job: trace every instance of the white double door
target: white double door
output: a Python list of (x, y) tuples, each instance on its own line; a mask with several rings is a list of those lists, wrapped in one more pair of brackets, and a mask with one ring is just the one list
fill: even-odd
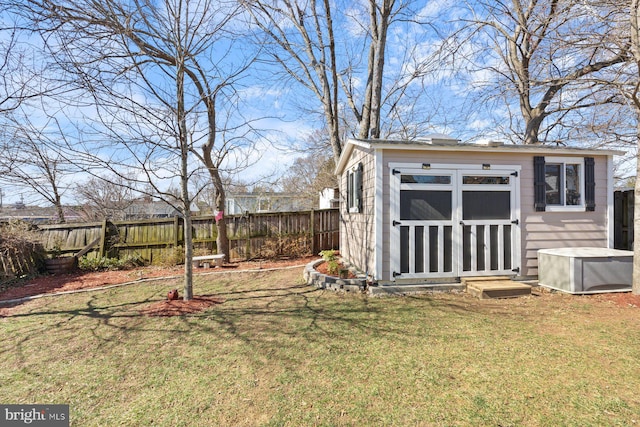
[(390, 201), (391, 271), (394, 279), (435, 278), (492, 275), (513, 275), (518, 273), (520, 268), (519, 179), (520, 167), (500, 165), (466, 165), (390, 164)]

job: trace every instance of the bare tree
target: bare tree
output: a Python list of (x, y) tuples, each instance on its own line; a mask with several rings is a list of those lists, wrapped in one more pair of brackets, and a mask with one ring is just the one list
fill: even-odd
[(350, 133), (361, 138), (380, 138), (383, 120), (395, 118), (402, 105), (400, 101), (407, 93), (413, 82), (427, 74), (431, 64), (419, 54), (420, 44), (408, 42), (394, 45), (399, 52), (404, 49), (403, 63), (399, 66), (396, 78), (391, 79), (386, 69), (387, 49), (390, 28), (396, 23), (402, 22), (419, 26), (418, 14), (411, 6), (420, 2), (389, 0), (370, 0), (363, 2), (334, 2), (327, 0), (281, 0), (277, 1), (242, 1), (254, 24), (267, 39), (263, 42), (266, 50), (285, 75), (313, 94), (322, 107), (324, 125), (327, 130), (334, 160), (338, 160), (342, 151), (343, 140), (341, 130), (355, 119), (356, 126), (350, 129)]
[(51, 71), (50, 64), (38, 55), (42, 53), (39, 46), (20, 39), (20, 29), (7, 13), (1, 13), (0, 18), (0, 152), (0, 182), (8, 183), (11, 188), (23, 190), (38, 202), (46, 201), (55, 207), (59, 223), (65, 222), (65, 218), (61, 198), (65, 190), (63, 179), (70, 166), (54, 149), (56, 140), (63, 138), (56, 123), (46, 118), (40, 124), (27, 110), (30, 104), (36, 104), (47, 96), (59, 94), (65, 90), (55, 79), (48, 79), (45, 70)]
[(282, 190), (288, 193), (298, 194), (301, 200), (305, 200), (307, 206), (318, 206), (319, 194), (324, 188), (334, 188), (338, 186), (337, 178), (334, 174), (335, 164), (331, 157), (323, 156), (314, 154), (297, 158), (282, 179)]
[(312, 206), (318, 206), (319, 194), (324, 188), (334, 188), (338, 187), (338, 180), (334, 173), (335, 165), (331, 152), (329, 138), (326, 132), (316, 130), (307, 137), (305, 142), (300, 148), (300, 152), (305, 154), (295, 159), (293, 163), (282, 177), (279, 184), (286, 193), (299, 194), (301, 198), (305, 199), (307, 205)]
[(108, 177), (102, 175), (100, 178), (92, 177), (83, 182), (76, 185), (75, 190), (77, 199), (82, 205), (82, 214), (86, 220), (100, 220), (104, 219), (119, 220), (125, 219), (125, 211), (134, 201), (134, 193), (128, 184), (131, 180), (126, 180), (119, 176)]
[(13, 25), (9, 25), (1, 20), (5, 17), (0, 17), (0, 114), (7, 114), (18, 109), (23, 102), (39, 97), (46, 92), (38, 75), (38, 70), (34, 70), (26, 64), (28, 62), (32, 64), (27, 54), (26, 49), (18, 43), (17, 29)]
[[(229, 117), (238, 103), (234, 85), (251, 61), (234, 50), (234, 41), (224, 29), (236, 13), (235, 3), (206, 0), (176, 0), (131, 2), (114, 0), (99, 2), (39, 0), (12, 3), (13, 8), (39, 32), (65, 71), (77, 77), (75, 83), (93, 98), (92, 102), (96, 107), (93, 129), (83, 129), (80, 143), (69, 147), (77, 164), (82, 162), (87, 170), (94, 167), (97, 152), (111, 151), (107, 159), (99, 164), (117, 174), (128, 174), (133, 167), (137, 169), (138, 179), (128, 185), (139, 191), (143, 181), (153, 185), (157, 194), (162, 194), (160, 173), (170, 173), (179, 178), (182, 192), (181, 209), (185, 218), (185, 255), (187, 259), (185, 275), (185, 299), (191, 298), (191, 230), (188, 213), (191, 202), (188, 181), (194, 170), (191, 160), (194, 154), (202, 161), (215, 187), (217, 208), (224, 211), (225, 193), (221, 172), (225, 157), (240, 143), (235, 138), (221, 139), (232, 128), (242, 130), (243, 124), (237, 122), (226, 128), (220, 128), (219, 117)], [(218, 251), (228, 254), (228, 244), (223, 216), (218, 223)]]
[(64, 179), (73, 173), (73, 166), (57, 150), (57, 145), (64, 135), (55, 121), (44, 122), (41, 126), (35, 126), (26, 115), (12, 115), (12, 119), (5, 118), (4, 126), (0, 134), (0, 182), (4, 182), (15, 188), (23, 188), (54, 206), (60, 223), (65, 223), (65, 218), (62, 197), (68, 185)]
[(538, 0), (488, 1), (480, 0), (471, 4), (473, 16), (469, 33), (461, 32), (472, 41), (475, 69), (489, 71), (494, 80), (480, 83), (488, 89), (482, 98), (483, 104), (493, 97), (505, 99), (507, 107), (516, 98), (519, 112), (510, 126), (517, 143), (538, 144), (543, 133), (545, 142), (566, 143), (555, 136), (561, 127), (568, 127), (572, 113), (603, 106), (610, 109), (612, 103), (619, 101), (619, 94), (611, 91), (601, 82), (607, 79), (606, 74), (625, 64), (629, 58), (628, 43), (610, 43), (610, 34), (620, 22), (620, 16), (615, 9), (601, 3), (575, 0)]

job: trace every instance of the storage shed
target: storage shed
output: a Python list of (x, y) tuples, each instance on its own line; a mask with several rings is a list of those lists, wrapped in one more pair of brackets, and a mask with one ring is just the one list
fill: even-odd
[(465, 144), (445, 135), (436, 134), (419, 140), (407, 141), (351, 139), (347, 141), (336, 170), (340, 180), (341, 217), (340, 250), (342, 257), (367, 274), (369, 280), (379, 285), (428, 284), (455, 282), (470, 276), (506, 276), (524, 278), (537, 277), (537, 250), (564, 247), (613, 247), (613, 155), (624, 154), (617, 151), (535, 145)]

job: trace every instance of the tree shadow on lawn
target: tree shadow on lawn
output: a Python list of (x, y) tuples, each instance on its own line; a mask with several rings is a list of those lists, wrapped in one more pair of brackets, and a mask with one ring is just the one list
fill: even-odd
[[(181, 317), (193, 328), (203, 324), (200, 320), (212, 320), (228, 334), (247, 343), (262, 341), (271, 342), (278, 337), (285, 339), (295, 337), (311, 341), (329, 338), (336, 341), (351, 340), (355, 336), (386, 337), (398, 342), (412, 342), (420, 332), (406, 326), (415, 319), (423, 322), (427, 329), (441, 326), (431, 321), (447, 317), (453, 313), (459, 318), (473, 313), (473, 307), (458, 298), (443, 299), (425, 294), (418, 296), (405, 297), (373, 298), (359, 294), (339, 293), (319, 289), (304, 284), (264, 289), (227, 292), (215, 294), (227, 298), (221, 310), (210, 310), (194, 315)], [(291, 298), (297, 299), (292, 304)]]
[[(156, 334), (159, 340), (175, 340), (200, 332), (202, 339), (233, 339), (243, 342), (253, 348), (268, 347), (279, 341), (285, 347), (292, 339), (303, 343), (327, 342), (340, 346), (360, 337), (371, 338), (382, 337), (398, 342), (409, 342), (426, 333), (437, 333), (438, 322), (447, 322), (447, 316), (463, 317), (474, 312), (474, 306), (457, 294), (445, 297), (424, 295), (406, 297), (373, 298), (358, 294), (345, 294), (322, 290), (305, 284), (295, 283), (252, 289), (243, 289), (219, 292), (198, 296), (207, 299), (210, 305), (195, 313), (153, 317), (144, 311), (147, 307), (168, 301), (158, 298), (158, 287), (151, 287), (143, 292), (147, 294), (132, 301), (113, 302), (102, 292), (91, 295), (80, 308), (58, 309), (59, 303), (54, 298), (47, 299), (46, 303), (27, 312), (16, 313), (3, 320), (9, 322), (13, 319), (47, 317), (50, 321), (40, 322), (24, 335), (49, 332), (58, 328), (62, 330), (78, 329), (92, 338), (93, 349), (116, 347), (136, 340), (135, 334)], [(424, 324), (418, 328), (407, 326), (414, 322)], [(81, 319), (89, 319), (97, 322), (86, 322)], [(121, 301), (126, 297), (118, 296)]]

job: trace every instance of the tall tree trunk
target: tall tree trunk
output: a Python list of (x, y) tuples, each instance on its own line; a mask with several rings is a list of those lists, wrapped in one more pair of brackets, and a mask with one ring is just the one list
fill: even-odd
[(191, 300), (193, 296), (193, 233), (192, 221), (189, 202), (188, 200), (183, 203), (184, 217), (183, 227), (184, 231), (185, 257), (184, 285), (183, 298), (185, 300)]
[(339, 113), (338, 90), (338, 73), (336, 55), (336, 48), (331, 9), (331, 4), (330, 0), (324, 0), (324, 4), (327, 26), (327, 30), (329, 41), (329, 49), (331, 64), (329, 71), (331, 75), (331, 86), (332, 90), (331, 95), (331, 115), (327, 119), (329, 124), (330, 142), (332, 148), (335, 165), (337, 165), (342, 152), (342, 142), (340, 136)]
[(544, 119), (544, 115), (539, 114), (535, 114), (536, 109), (534, 109), (530, 116), (525, 118), (526, 124), (525, 128), (524, 143), (529, 145), (534, 144), (539, 144), (539, 133), (542, 123)]
[[(362, 109), (362, 114), (359, 126), (359, 132), (358, 137), (361, 139), (368, 139), (370, 135), (371, 124), (373, 88), (373, 83), (374, 75), (373, 64), (375, 60), (376, 51), (374, 39), (369, 47), (368, 62), (367, 79), (363, 104)], [(372, 28), (376, 21), (375, 10), (371, 11)]]
[(230, 260), (230, 250), (227, 232), (225, 207), (226, 203), (226, 193), (218, 170), (217, 168), (210, 172), (216, 189), (215, 208), (219, 213), (216, 219), (217, 231), (217, 236), (216, 240), (217, 250), (218, 254), (224, 254), (227, 261)]
[[(636, 137), (638, 148), (640, 148), (640, 0), (630, 0), (631, 50), (636, 67), (636, 77), (635, 88), (630, 96), (636, 117)], [(640, 179), (638, 179), (640, 172), (640, 150), (637, 150), (636, 161), (637, 159), (636, 174), (636, 180), (634, 190), (634, 246), (632, 290), (633, 294), (640, 295)]]
[(213, 161), (212, 154), (213, 144), (215, 137), (210, 128), (210, 135), (206, 144), (202, 146), (203, 152), (202, 159), (206, 166), (215, 189), (215, 204), (214, 208), (217, 213), (216, 221), (217, 229), (217, 236), (216, 240), (217, 252), (220, 254), (224, 254), (227, 261), (230, 260), (230, 251), (228, 239), (225, 214), (226, 194), (224, 186), (219, 169)]
[[(391, 13), (394, 6), (395, 0), (383, 0), (377, 25), (377, 31), (375, 43), (375, 59), (373, 64), (370, 64), (373, 70), (373, 82), (371, 102), (370, 137), (376, 139), (380, 139), (380, 119), (382, 104), (382, 88), (384, 77), (384, 71), (387, 37), (390, 21)], [(372, 0), (370, 6), (374, 14), (378, 11), (376, 1)]]
[[(633, 253), (634, 251), (633, 262), (632, 294), (640, 295), (640, 179), (637, 178), (640, 177), (640, 154), (638, 154), (636, 172), (636, 177), (634, 189), (634, 220), (633, 222), (634, 228)], [(640, 153), (640, 110), (636, 108), (637, 134), (638, 153)]]
[(184, 86), (185, 75), (183, 58), (179, 59), (177, 66), (176, 86), (177, 92), (177, 104), (178, 138), (179, 139), (181, 164), (180, 173), (181, 194), (183, 215), (185, 268), (184, 273), (184, 281), (183, 300), (191, 300), (193, 297), (193, 238), (190, 206), (191, 202), (189, 195), (188, 184), (188, 168), (189, 140), (186, 122), (186, 116)]
[(359, 125), (359, 138), (364, 139), (371, 138), (376, 139), (380, 138), (380, 118), (382, 102), (382, 89), (384, 73), (385, 57), (385, 52), (387, 40), (387, 35), (390, 23), (391, 14), (396, 0), (383, 0), (379, 8), (376, 0), (369, 0), (369, 7), (371, 42), (369, 48), (367, 70), (367, 80), (361, 118)]

